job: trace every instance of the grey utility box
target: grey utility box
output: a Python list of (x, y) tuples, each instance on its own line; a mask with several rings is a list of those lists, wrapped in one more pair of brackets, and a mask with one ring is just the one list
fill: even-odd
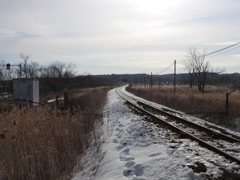
[(23, 105), (23, 106), (26, 105), (34, 106), (38, 105), (39, 101), (39, 80), (33, 79), (29, 79), (22, 78), (18, 79), (14, 79), (13, 82), (13, 97), (16, 104)]

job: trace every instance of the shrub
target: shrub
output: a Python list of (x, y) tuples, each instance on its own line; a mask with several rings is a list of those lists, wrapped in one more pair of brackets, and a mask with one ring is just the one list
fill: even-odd
[(105, 102), (106, 94), (108, 89), (104, 88), (91, 90), (85, 90), (84, 95), (72, 93), (69, 102), (72, 106), (72, 108), (64, 111), (57, 110), (50, 106), (41, 107), (41, 106), (33, 108), (25, 107), (21, 109), (15, 107), (8, 113), (0, 114), (0, 142), (0, 166), (2, 177), (2, 179), (55, 179), (65, 177), (69, 178), (72, 170), (76, 163), (77, 156), (82, 153), (92, 140), (89, 134), (94, 131), (95, 124), (103, 119), (101, 117), (94, 114), (101, 114), (101, 109)]
[(238, 110), (240, 106), (240, 93), (232, 93), (229, 97), (229, 117), (224, 114), (226, 111), (226, 93), (232, 91), (225, 87), (218, 87), (210, 86), (206, 87), (204, 94), (200, 93), (197, 88), (190, 88), (186, 86), (177, 86), (175, 95), (173, 90), (173, 86), (161, 86), (160, 88), (156, 87), (150, 88), (140, 88), (135, 86), (133, 87), (128, 87), (127, 90), (132, 93), (136, 95), (149, 100), (183, 112), (192, 114), (201, 118), (205, 118), (210, 121), (221, 125), (224, 125), (230, 128), (235, 128), (234, 121), (235, 119), (240, 117), (240, 113)]

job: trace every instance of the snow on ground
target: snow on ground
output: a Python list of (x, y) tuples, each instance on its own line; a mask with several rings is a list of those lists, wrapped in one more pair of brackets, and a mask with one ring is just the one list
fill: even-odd
[(108, 94), (108, 101), (104, 111), (104, 123), (102, 127), (103, 132), (100, 138), (102, 143), (100, 147), (94, 143), (86, 150), (81, 163), (83, 166), (81, 171), (75, 173), (72, 180), (122, 180), (126, 179), (141, 180), (172, 180), (212, 179), (223, 176), (224, 172), (223, 169), (239, 173), (239, 166), (212, 152), (202, 147), (198, 147), (198, 143), (184, 139), (167, 139), (166, 134), (171, 135), (172, 132), (162, 127), (158, 127), (151, 122), (143, 120), (144, 118), (136, 114), (124, 104), (124, 100), (119, 97), (113, 88)]

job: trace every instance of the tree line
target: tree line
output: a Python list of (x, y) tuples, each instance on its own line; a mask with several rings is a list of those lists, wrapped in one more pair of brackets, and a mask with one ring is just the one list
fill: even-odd
[[(186, 50), (186, 59), (182, 60), (181, 61), (185, 69), (186, 73), (177, 75), (177, 83), (184, 84), (188, 84), (190, 88), (197, 87), (200, 92), (203, 93), (205, 92), (205, 87), (207, 84), (216, 85), (230, 85), (234, 89), (240, 89), (240, 76), (238, 73), (232, 74), (222, 74), (226, 70), (223, 68), (215, 67), (214, 68), (206, 58), (207, 54), (206, 51), (200, 51), (196, 48), (193, 47)], [(152, 84), (158, 84), (159, 86), (162, 84), (173, 84), (174, 74), (160, 75), (151, 75), (143, 74), (131, 82), (136, 84), (136, 83), (144, 87), (151, 87)]]
[(30, 56), (22, 53), (21, 52), (20, 57), (23, 60), (19, 63), (9, 67), (12, 67), (8, 69), (6, 67), (7, 62), (4, 60), (0, 60), (0, 85), (5, 86), (11, 86), (11, 80), (17, 78), (22, 78), (39, 79), (40, 83), (40, 91), (44, 93), (49, 91), (53, 91), (55, 92), (60, 91), (67, 88), (72, 88), (83, 87), (81, 88), (90, 87), (94, 87), (108, 85), (112, 85), (109, 81), (88, 75), (78, 75), (77, 68), (75, 64), (71, 63), (65, 63), (56, 61), (46, 66), (40, 65), (38, 62), (30, 61)]

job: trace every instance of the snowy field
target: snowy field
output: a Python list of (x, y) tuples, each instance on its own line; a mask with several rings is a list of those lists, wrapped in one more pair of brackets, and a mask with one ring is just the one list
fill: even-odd
[(88, 148), (83, 156), (82, 164), (83, 168), (75, 173), (72, 180), (130, 180), (172, 180), (214, 179), (228, 177), (238, 177), (240, 167), (235, 163), (230, 162), (223, 157), (204, 148), (198, 146), (198, 143), (184, 139), (167, 139), (166, 135), (172, 133), (163, 127), (158, 127), (152, 123), (144, 120), (144, 118), (134, 113), (124, 104), (124, 100), (119, 97), (113, 88), (108, 94), (108, 101), (104, 110), (104, 123), (98, 130), (102, 132), (99, 140), (100, 146), (94, 143)]

